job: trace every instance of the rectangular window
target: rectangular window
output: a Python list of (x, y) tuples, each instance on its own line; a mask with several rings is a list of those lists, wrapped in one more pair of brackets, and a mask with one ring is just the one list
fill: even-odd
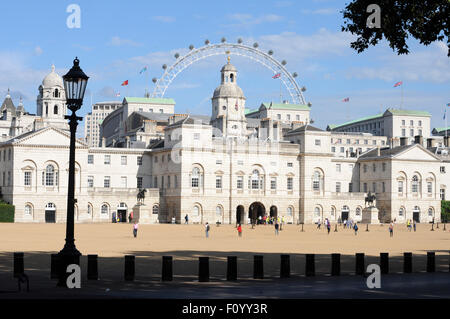
[(137, 164), (138, 166), (142, 165), (142, 156), (137, 156)]
[(296, 120), (299, 121), (300, 119), (300, 115), (296, 115)]
[(365, 163), (363, 166), (363, 172), (366, 173), (367, 171), (367, 166)]
[(331, 148), (331, 152), (334, 152), (332, 153), (336, 152), (336, 148), (334, 146), (332, 147)]
[(222, 160), (216, 160), (216, 164), (219, 165), (223, 164), (222, 163)]
[(412, 120), (410, 120), (410, 126), (413, 126), (414, 125), (414, 121)]
[(343, 153), (344, 153), (345, 150), (344, 147), (340, 147), (340, 152)]
[(398, 181), (398, 193), (403, 193), (403, 181)]
[(94, 155), (88, 155), (88, 164), (94, 164)]
[(276, 177), (271, 177), (271, 190), (276, 190), (277, 186), (277, 184), (276, 186), (277, 182)]
[(318, 146), (322, 145), (321, 144), (321, 141), (318, 139), (315, 140), (315, 145)]
[(402, 124), (404, 127), (405, 123), (405, 120), (402, 120)]
[(445, 166), (441, 166), (440, 168), (440, 172), (443, 173), (445, 173)]
[(292, 190), (293, 188), (293, 179), (292, 177), (288, 177), (287, 180), (287, 188), (288, 190)]
[(167, 176), (167, 188), (170, 188), (171, 186), (171, 176)]
[(346, 140), (347, 144), (351, 144), (351, 143), (350, 139), (348, 139)]
[(110, 186), (110, 176), (105, 176), (104, 179), (104, 188), (109, 188)]
[(293, 167), (293, 163), (292, 162), (288, 162), (287, 165), (287, 167)]
[(386, 170), (386, 163), (382, 163), (382, 171), (385, 172)]
[(221, 189), (222, 187), (222, 176), (216, 176), (216, 189)]
[(420, 119), (418, 122), (418, 126), (421, 127), (422, 126), (422, 122)]
[(154, 178), (154, 188), (158, 188), (158, 180), (156, 176)]
[(382, 182), (382, 192), (385, 193), (386, 192), (385, 187), (385, 182)]
[(238, 176), (237, 179), (237, 189), (243, 189), (243, 176)]
[(432, 194), (432, 182), (427, 182), (427, 192), (430, 194)]
[(104, 164), (109, 165), (111, 161), (111, 156), (109, 155), (104, 155)]
[(200, 140), (200, 133), (194, 133), (194, 140)]
[(341, 172), (341, 164), (336, 164), (336, 172)]
[(94, 187), (94, 176), (88, 176), (87, 180), (88, 184), (89, 189), (90, 188)]
[(341, 183), (340, 182), (336, 182), (336, 193), (340, 193), (341, 191)]
[(414, 137), (414, 129), (410, 129), (410, 137)]
[(404, 129), (402, 129), (402, 137), (405, 137), (406, 135), (406, 130)]
[(239, 165), (243, 165), (245, 163), (241, 160), (238, 160), (237, 164)]
[(373, 172), (376, 172), (376, 165), (374, 162), (372, 166), (373, 168)]
[(121, 156), (121, 165), (127, 165), (127, 156)]
[(177, 188), (178, 187), (178, 183), (177, 176), (176, 174), (174, 177), (174, 188)]
[(372, 186), (373, 192), (376, 193), (376, 183), (374, 182), (373, 181)]
[(351, 183), (349, 183), (349, 191), (350, 193), (353, 192), (353, 184)]
[(24, 171), (24, 185), (27, 186), (31, 186), (31, 173), (30, 171), (26, 171), (25, 173)]
[(163, 109), (159, 109), (159, 112), (162, 113), (163, 113), (164, 110)]
[(366, 194), (367, 192), (367, 183), (364, 183), (363, 186), (363, 190)]
[(445, 200), (445, 189), (440, 189), (440, 198), (441, 200)]

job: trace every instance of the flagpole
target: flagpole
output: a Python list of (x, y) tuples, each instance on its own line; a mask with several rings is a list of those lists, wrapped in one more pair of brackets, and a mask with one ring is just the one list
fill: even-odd
[(401, 85), (401, 109), (403, 109), (403, 82)]

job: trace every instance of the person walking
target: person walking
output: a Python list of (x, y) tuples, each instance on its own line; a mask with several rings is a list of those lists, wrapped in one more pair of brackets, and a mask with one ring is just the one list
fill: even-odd
[(393, 227), (393, 222), (391, 222), (389, 228), (390, 237), (393, 237), (393, 229), (394, 225)]
[(416, 232), (416, 222), (414, 219), (413, 224), (414, 232)]
[(240, 237), (242, 237), (242, 227), (240, 223), (237, 228), (239, 238)]
[(210, 227), (208, 223), (209, 222), (206, 222), (205, 227), (206, 238), (209, 238), (209, 235)]
[(137, 221), (135, 221), (133, 227), (133, 234), (135, 238), (137, 237), (138, 225)]
[(280, 234), (278, 233), (279, 231), (279, 226), (278, 222), (275, 222), (275, 235), (276, 235)]
[(319, 220), (318, 218), (317, 225), (318, 225), (317, 228), (318, 229), (320, 230), (321, 224), (320, 218)]
[(188, 224), (188, 214), (186, 214), (185, 217), (185, 224)]
[(355, 235), (357, 235), (358, 227), (356, 222), (353, 227), (355, 232)]
[(411, 231), (411, 221), (412, 220), (408, 219), (407, 224), (407, 228), (410, 233)]
[(326, 220), (326, 224), (328, 235), (330, 232), (331, 225), (329, 220), (327, 218)]

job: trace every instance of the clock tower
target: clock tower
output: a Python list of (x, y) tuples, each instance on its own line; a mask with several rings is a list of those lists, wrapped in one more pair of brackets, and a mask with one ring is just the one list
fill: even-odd
[(212, 99), (212, 115), (211, 124), (222, 132), (222, 136), (231, 136), (235, 137), (242, 136), (246, 136), (247, 130), (247, 121), (245, 115), (245, 99), (242, 89), (237, 84), (237, 70), (230, 62), (230, 58), (228, 55), (228, 63), (223, 66), (221, 70), (221, 83), (215, 90)]

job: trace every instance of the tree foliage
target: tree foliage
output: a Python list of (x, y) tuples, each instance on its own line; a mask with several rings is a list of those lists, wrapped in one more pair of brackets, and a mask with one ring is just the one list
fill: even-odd
[(444, 221), (450, 221), (450, 201), (441, 201), (441, 220)]
[[(416, 39), (422, 44), (426, 46), (436, 41), (447, 41), (448, 55), (450, 57), (449, 27), (450, 17), (450, 0), (380, 0), (376, 1), (370, 0), (354, 0), (345, 7), (341, 13), (343, 14), (344, 24), (341, 31), (346, 31), (358, 36), (356, 41), (351, 43), (351, 47), (360, 53), (367, 49), (370, 46), (376, 45), (383, 37), (389, 42), (389, 46), (399, 54), (407, 54), (410, 52), (407, 44), (407, 39), (411, 36)], [(366, 21), (372, 12), (367, 12), (367, 7), (371, 4), (377, 4), (381, 10), (380, 22), (381, 22), (380, 28), (369, 28)]]

